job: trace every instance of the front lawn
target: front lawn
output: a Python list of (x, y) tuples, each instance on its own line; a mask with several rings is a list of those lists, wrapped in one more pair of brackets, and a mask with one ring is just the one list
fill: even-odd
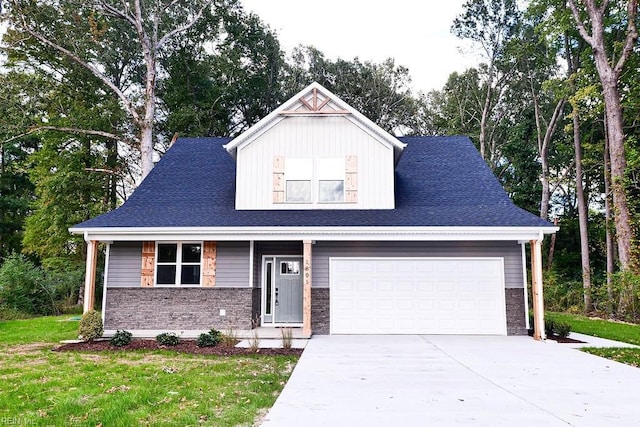
[(166, 351), (107, 352), (95, 353), (67, 352), (51, 352), (52, 345), (61, 339), (75, 338), (78, 322), (66, 321), (63, 316), (34, 319), (0, 322), (0, 395), (3, 403), (0, 407), (0, 420), (7, 420), (18, 425), (97, 425), (110, 426), (147, 425), (252, 425), (258, 417), (272, 406), (287, 380), (297, 360), (297, 356), (268, 356), (262, 355), (223, 357), (195, 356)]
[[(601, 319), (563, 313), (545, 313), (548, 317), (557, 321), (563, 321), (569, 323), (573, 332), (624, 342), (637, 345), (640, 345), (640, 325), (609, 321)], [(633, 366), (640, 367), (640, 348), (599, 348), (587, 347), (580, 350)]]
[(553, 320), (566, 322), (571, 325), (571, 331), (584, 334), (633, 344), (640, 345), (640, 325), (610, 321), (601, 319), (563, 313), (550, 312), (545, 314)]

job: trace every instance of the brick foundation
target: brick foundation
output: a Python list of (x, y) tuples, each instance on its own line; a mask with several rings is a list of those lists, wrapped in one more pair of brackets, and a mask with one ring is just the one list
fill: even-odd
[(329, 288), (312, 288), (311, 291), (312, 299), (311, 309), (312, 329), (313, 333), (317, 335), (328, 335), (330, 332), (330, 292)]
[(520, 288), (514, 288), (512, 289), (505, 289), (506, 314), (507, 328), (507, 335), (526, 335), (527, 333), (525, 319), (524, 294), (524, 289)]
[[(253, 288), (164, 288), (157, 287), (153, 288), (107, 288), (104, 326), (106, 330), (124, 329), (129, 330), (207, 330), (213, 328), (223, 330), (228, 328), (243, 329), (251, 329), (253, 316), (259, 312), (260, 290)], [(220, 309), (226, 310), (225, 316), (220, 316)], [(257, 306), (255, 301), (257, 296)]]

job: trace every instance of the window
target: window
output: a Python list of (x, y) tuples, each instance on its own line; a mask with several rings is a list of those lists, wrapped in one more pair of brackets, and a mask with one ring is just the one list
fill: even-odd
[(300, 262), (298, 261), (282, 261), (281, 264), (281, 269), (280, 274), (283, 275), (299, 275), (300, 273)]
[(312, 188), (311, 184), (312, 176), (312, 159), (292, 158), (287, 158), (285, 164), (286, 196), (286, 202), (291, 203), (310, 203), (312, 200)]
[(336, 203), (344, 202), (345, 159), (341, 158), (328, 158), (326, 159), (318, 159), (318, 198), (319, 202), (330, 203)]
[(200, 285), (202, 248), (201, 243), (158, 243), (157, 250), (156, 285)]

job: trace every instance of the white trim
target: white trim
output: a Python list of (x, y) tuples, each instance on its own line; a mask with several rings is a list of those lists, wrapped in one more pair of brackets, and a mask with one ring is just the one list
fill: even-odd
[[(154, 273), (154, 287), (169, 288), (203, 287), (203, 265), (204, 241), (155, 241)], [(182, 246), (185, 244), (200, 244), (200, 263), (182, 263)], [(181, 267), (184, 265), (199, 265), (199, 284), (181, 284)], [(175, 284), (157, 284), (158, 268), (159, 265), (175, 265), (176, 269), (175, 274)], [(175, 263), (163, 262), (159, 263), (159, 254), (158, 245), (160, 244), (176, 244), (176, 259)]]
[(402, 241), (486, 241), (490, 240), (517, 241), (541, 240), (544, 234), (552, 234), (559, 230), (557, 226), (539, 227), (430, 227), (388, 226), (346, 227), (342, 226), (330, 227), (313, 226), (315, 227), (271, 226), (269, 227), (117, 227), (69, 228), (70, 232), (77, 234), (84, 233), (86, 239), (102, 241), (133, 241), (148, 240), (161, 241), (200, 240), (204, 241), (265, 240), (309, 240), (368, 241), (386, 239), (392, 239)]
[(254, 287), (254, 241), (250, 239), (249, 246), (249, 287), (252, 288)]
[[(332, 271), (333, 265), (333, 261), (354, 260), (354, 261), (361, 260), (440, 260), (488, 260), (499, 261), (501, 266), (501, 272), (500, 276), (501, 282), (500, 287), (502, 298), (502, 303), (506, 302), (506, 296), (505, 281), (506, 283), (504, 264), (504, 257), (425, 257), (375, 257), (329, 257), (329, 289), (330, 295), (329, 299), (330, 303), (329, 319), (333, 319), (334, 315), (334, 299), (332, 295), (333, 283), (333, 276)], [(506, 307), (503, 303), (502, 319), (504, 320), (502, 327), (502, 335), (507, 335), (507, 326)], [(330, 334), (334, 334), (333, 322), (330, 322)]]
[[(300, 258), (301, 261), (303, 257), (302, 255), (282, 255), (262, 254), (261, 269), (262, 273), (261, 282), (262, 289), (261, 290), (261, 322), (260, 320), (261, 327), (302, 327), (303, 323), (265, 323), (266, 295), (267, 286), (266, 285), (266, 269), (267, 257), (272, 263), (272, 278), (275, 279), (276, 271), (276, 258)], [(272, 302), (275, 302), (275, 281), (272, 290), (273, 294), (272, 297)], [(272, 318), (275, 319), (275, 308), (271, 314)], [(300, 267), (302, 268), (302, 263)]]
[(526, 263), (526, 259), (525, 242), (521, 242), (522, 252), (522, 261), (523, 283), (524, 288), (525, 320), (525, 324), (527, 331), (531, 327), (529, 319), (528, 294), (528, 285)]
[[(396, 162), (399, 157), (399, 153), (407, 146), (394, 136), (377, 125), (317, 82), (313, 82), (281, 105), (254, 125), (237, 137), (223, 146), (235, 159), (236, 154), (236, 150), (255, 140), (261, 134), (265, 132), (269, 128), (285, 118), (280, 115), (283, 111), (287, 110), (300, 103), (300, 98), (305, 96), (314, 89), (317, 89), (321, 94), (330, 98), (332, 103), (349, 112), (353, 118), (352, 122), (360, 124), (392, 146), (396, 152)], [(309, 115), (318, 116), (311, 111)]]
[(103, 279), (103, 286), (102, 307), (101, 314), (103, 326), (105, 321), (106, 301), (107, 290), (108, 276), (108, 270), (110, 254), (110, 248), (111, 244), (110, 242), (106, 244), (105, 257), (105, 265)]

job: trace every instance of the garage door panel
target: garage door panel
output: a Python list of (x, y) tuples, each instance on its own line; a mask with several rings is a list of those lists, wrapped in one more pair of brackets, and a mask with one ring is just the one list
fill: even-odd
[(506, 320), (504, 294), (503, 261), (499, 258), (466, 259), (418, 258), (371, 258), (355, 259), (333, 258), (331, 262), (331, 333), (389, 333), (398, 334), (407, 333), (442, 334), (506, 334)]

